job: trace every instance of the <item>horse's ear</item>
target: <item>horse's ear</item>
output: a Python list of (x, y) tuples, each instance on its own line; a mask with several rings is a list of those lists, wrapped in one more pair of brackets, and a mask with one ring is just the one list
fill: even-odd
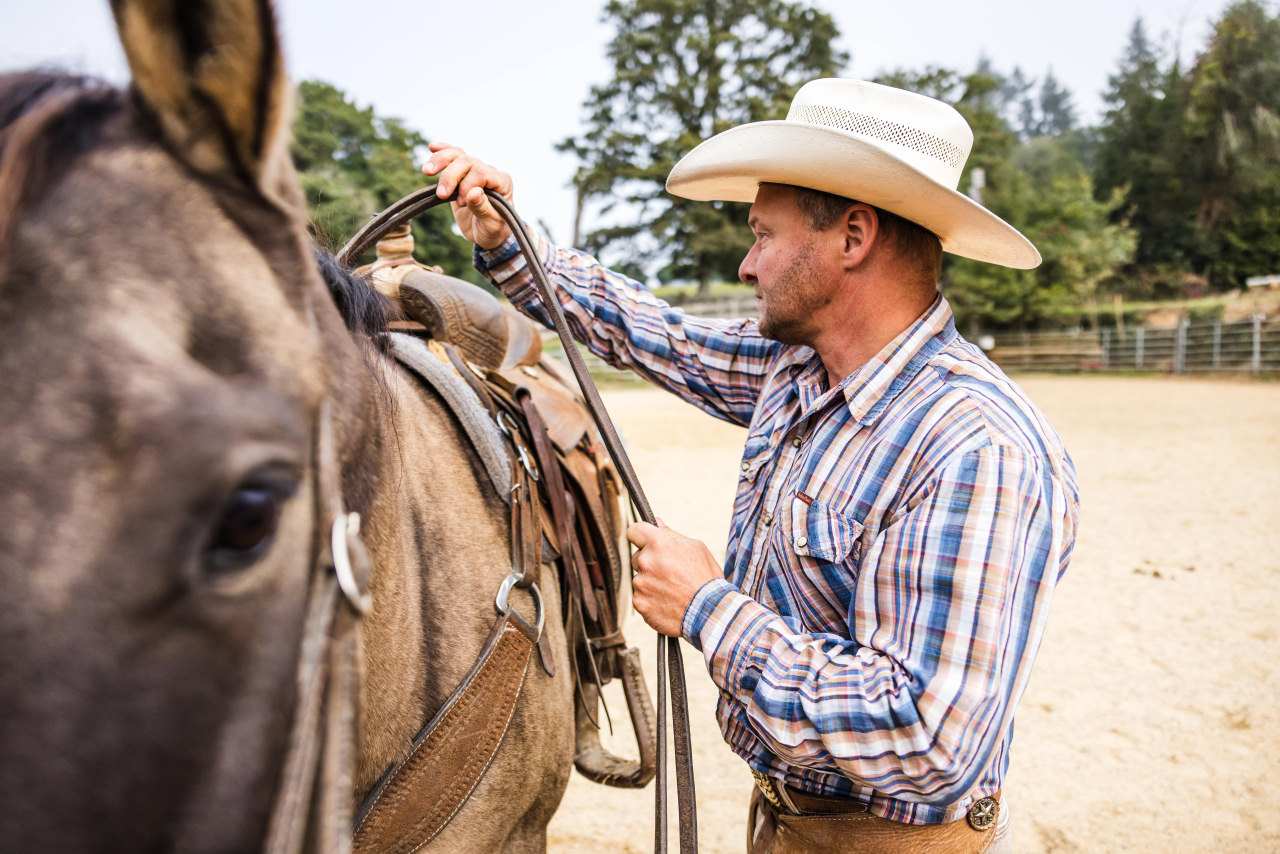
[(243, 179), (273, 198), (293, 182), (288, 153), (290, 91), (283, 67), (273, 11), (269, 0), (110, 0), (137, 94), (155, 115), (168, 142), (183, 160), (202, 173)]

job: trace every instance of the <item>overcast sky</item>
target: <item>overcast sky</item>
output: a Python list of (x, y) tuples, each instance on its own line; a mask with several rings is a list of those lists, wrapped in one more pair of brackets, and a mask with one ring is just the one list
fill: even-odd
[[(611, 32), (598, 21), (604, 0), (475, 0), (459, 3), (401, 0), (279, 0), (277, 5), (288, 69), (293, 79), (320, 78), (335, 84), (362, 106), (372, 105), (378, 114), (399, 117), (431, 139), (458, 143), (514, 174), (517, 206), (526, 219), (544, 221), (558, 240), (569, 240), (574, 196), (567, 186), (575, 163), (552, 149), (557, 141), (579, 130), (580, 107), (591, 84), (609, 79), (604, 49)], [(1206, 41), (1210, 27), (1229, 0), (942, 0), (816, 0), (835, 17), (851, 61), (843, 76), (868, 77), (897, 68), (920, 69), (929, 64), (970, 71), (982, 53), (1003, 73), (1018, 67), (1037, 79), (1048, 69), (1071, 91), (1081, 120), (1094, 122), (1103, 110), (1100, 95), (1124, 48), (1133, 22), (1141, 15), (1149, 35), (1191, 59)], [(128, 76), (105, 0), (0, 0), (0, 70), (51, 63), (123, 82)]]

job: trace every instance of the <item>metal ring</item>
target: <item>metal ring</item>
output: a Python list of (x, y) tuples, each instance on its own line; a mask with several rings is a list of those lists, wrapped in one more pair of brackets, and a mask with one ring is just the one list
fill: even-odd
[(506, 412), (499, 410), (495, 419), (500, 430), (504, 435), (514, 438), (515, 434), (515, 426)]
[[(509, 615), (528, 626), (528, 621), (512, 607), (509, 601), (509, 596), (511, 589), (523, 581), (523, 575), (512, 572), (503, 581), (495, 598), (495, 607), (498, 613), (504, 616)], [(545, 616), (542, 598), (536, 584), (531, 584), (528, 588), (532, 593), (535, 605), (536, 623), (534, 627), (535, 631), (535, 643), (540, 640), (544, 625)]]
[(526, 445), (522, 442), (517, 442), (516, 446), (519, 458), (525, 470), (534, 481), (540, 481), (540, 471), (536, 463), (530, 455)]
[(362, 591), (351, 566), (349, 546), (350, 540), (358, 538), (360, 525), (359, 513), (353, 513), (341, 514), (334, 520), (331, 530), (331, 553), (335, 574), (340, 588), (351, 607), (360, 615), (366, 615), (372, 607), (371, 595), (366, 591)]

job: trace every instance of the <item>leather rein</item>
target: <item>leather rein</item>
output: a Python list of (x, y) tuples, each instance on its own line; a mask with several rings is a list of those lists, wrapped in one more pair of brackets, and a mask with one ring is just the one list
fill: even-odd
[[(668, 853), (668, 767), (666, 749), (668, 680), (673, 726), (680, 850), (681, 854), (697, 854), (696, 806), (684, 667), (678, 639), (657, 635), (658, 675), (655, 816), (655, 853)], [(570, 332), (552, 286), (523, 223), (510, 203), (498, 194), (486, 188), (488, 198), (511, 229), (533, 275), (539, 296), (551, 320), (603, 441), (641, 519), (656, 526), (657, 519), (645, 495), (619, 435)], [(453, 201), (455, 196), (443, 198), (436, 194), (436, 184), (417, 189), (374, 217), (352, 237), (337, 255), (338, 262), (347, 267), (393, 227), (412, 219), (441, 204)], [(349, 806), (344, 814), (350, 816)]]

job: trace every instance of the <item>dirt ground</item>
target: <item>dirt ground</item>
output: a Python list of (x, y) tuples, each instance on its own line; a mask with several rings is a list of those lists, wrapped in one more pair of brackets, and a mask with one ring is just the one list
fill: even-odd
[[(1006, 784), (1019, 852), (1268, 852), (1280, 850), (1280, 384), (1155, 378), (1024, 378), (1020, 381), (1063, 434), (1079, 473), (1085, 513), (1072, 565), (1053, 603), (1048, 634), (1017, 716), (1012, 765)], [(656, 513), (672, 526), (723, 551), (743, 434), (658, 391), (621, 390), (605, 394)], [(750, 778), (745, 766), (723, 745), (713, 714), (715, 690), (697, 653), (685, 645), (690, 686), (701, 847), (706, 854), (743, 851)], [(627, 791), (599, 787), (576, 775), (549, 832), (551, 852), (652, 852), (653, 790)], [(644, 652), (652, 675), (654, 636), (635, 614), (627, 624), (628, 638)], [(629, 742), (620, 729), (611, 743), (624, 753)], [(626, 715), (620, 698), (613, 699), (614, 715)]]

